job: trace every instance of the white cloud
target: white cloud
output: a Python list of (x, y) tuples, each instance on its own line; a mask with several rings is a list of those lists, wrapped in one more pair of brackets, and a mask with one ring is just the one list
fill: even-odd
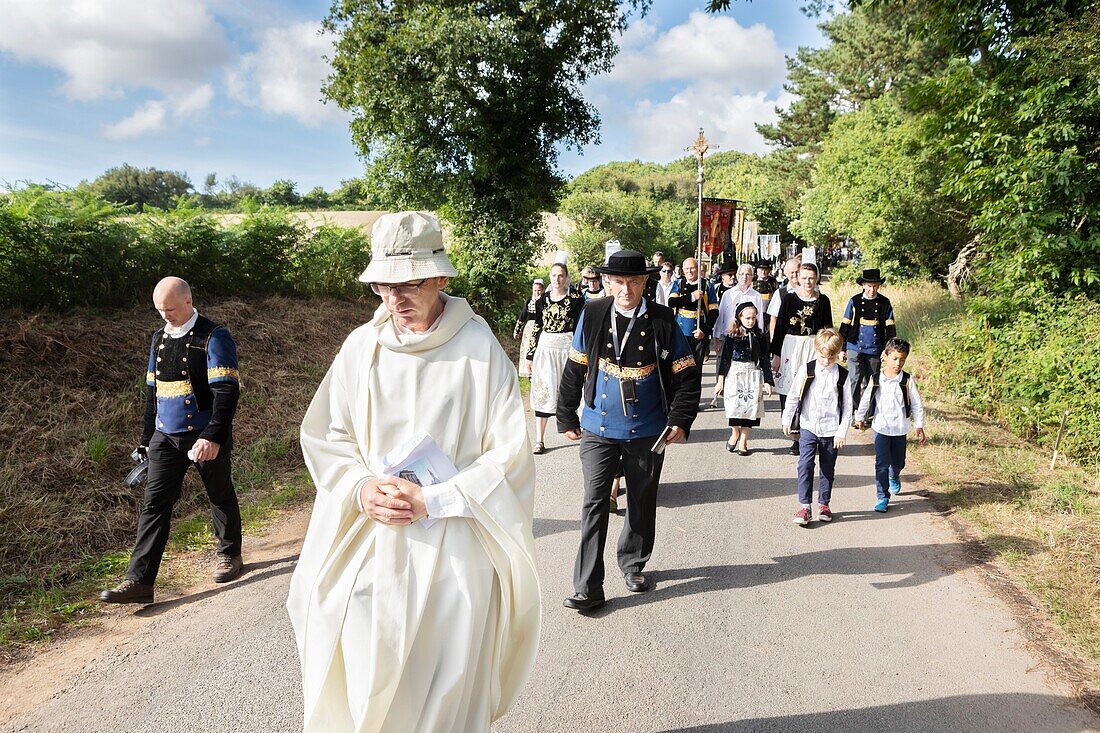
[(162, 131), (165, 127), (167, 119), (167, 105), (161, 101), (148, 101), (140, 106), (133, 114), (115, 123), (104, 125), (101, 129), (101, 134), (108, 139), (117, 140), (130, 139), (143, 135)]
[(210, 84), (204, 84), (181, 96), (173, 102), (174, 111), (178, 117), (189, 117), (194, 116), (206, 110), (214, 99), (214, 90)]
[(686, 22), (671, 28), (651, 41), (654, 34), (652, 27), (641, 27), (632, 36), (629, 28), (623, 39), (623, 48), (610, 75), (610, 81), (639, 85), (661, 80), (681, 79), (696, 82), (720, 82), (746, 94), (770, 90), (785, 78), (785, 58), (771, 29), (761, 23), (745, 28), (729, 16), (693, 12)]
[(639, 101), (628, 121), (634, 134), (634, 146), (643, 160), (669, 161), (686, 155), (685, 150), (693, 141), (702, 127), (708, 139), (725, 151), (734, 150), (752, 153), (763, 153), (769, 148), (755, 129), (755, 124), (775, 122), (777, 116), (774, 108), (788, 105), (791, 97), (783, 92), (778, 99), (768, 98), (764, 92), (749, 94), (735, 94), (727, 87), (708, 83), (688, 86), (665, 102)]
[(237, 66), (226, 74), (226, 83), (230, 96), (242, 103), (274, 114), (291, 116), (303, 124), (313, 126), (327, 120), (345, 120), (347, 115), (334, 105), (321, 103), (321, 86), (332, 70), (323, 57), (332, 53), (332, 38), (318, 34), (319, 23), (305, 22), (282, 27), (269, 28), (261, 33), (257, 50), (242, 57)]
[(214, 92), (211, 84), (203, 84), (176, 97), (165, 100), (153, 100), (145, 102), (133, 113), (120, 121), (102, 126), (101, 133), (104, 137), (114, 140), (131, 139), (144, 135), (162, 132), (168, 128), (170, 111), (176, 120), (194, 117), (207, 109), (213, 100)]
[(0, 49), (20, 61), (59, 69), (65, 77), (60, 90), (71, 99), (85, 101), (121, 97), (127, 88), (146, 88), (177, 95), (200, 84), (210, 70), (228, 62), (231, 51), (222, 28), (200, 0), (6, 0), (0, 7)]

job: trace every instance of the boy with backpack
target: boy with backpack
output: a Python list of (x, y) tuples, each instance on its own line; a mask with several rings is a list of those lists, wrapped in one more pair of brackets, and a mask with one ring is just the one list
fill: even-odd
[(906, 340), (894, 337), (887, 341), (882, 356), (880, 373), (873, 375), (871, 383), (864, 392), (854, 417), (854, 424), (861, 430), (870, 425), (875, 433), (875, 471), (877, 498), (874, 510), (881, 513), (887, 512), (891, 495), (901, 493), (900, 471), (904, 468), (906, 456), (906, 439), (911, 426), (916, 429), (916, 436), (922, 445), (927, 440), (924, 428), (924, 408), (914, 380), (903, 368), (911, 347)]
[(800, 507), (794, 516), (794, 524), (807, 526), (812, 519), (813, 477), (816, 459), (820, 454), (820, 475), (818, 491), (818, 519), (824, 523), (834, 518), (829, 506), (838, 450), (844, 446), (851, 410), (851, 393), (847, 370), (836, 362), (845, 343), (844, 338), (834, 328), (824, 328), (813, 338), (817, 358), (799, 367), (792, 382), (792, 390), (786, 401), (782, 419), (784, 435), (791, 436), (794, 431), (799, 431), (798, 494)]

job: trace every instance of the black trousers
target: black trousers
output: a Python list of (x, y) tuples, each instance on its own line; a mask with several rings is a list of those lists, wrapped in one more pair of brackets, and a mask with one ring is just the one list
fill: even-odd
[(705, 336), (700, 340), (696, 340), (694, 336), (688, 335), (688, 339), (691, 345), (694, 358), (697, 367), (701, 370), (710, 346), (710, 336)]
[(864, 387), (869, 383), (873, 376), (879, 372), (881, 364), (881, 355), (876, 355), (861, 353), (852, 349), (848, 349), (848, 367), (852, 390), (852, 406), (853, 414), (858, 407)]
[[(172, 509), (180, 497), (184, 476), (192, 462), (186, 455), (199, 437), (188, 435), (169, 435), (156, 431), (148, 447), (149, 468), (142, 509), (138, 518), (137, 538), (127, 574), (127, 578), (151, 586), (155, 581), (169, 535)], [(221, 445), (216, 459), (196, 464), (212, 506), (213, 529), (218, 542), (217, 553), (229, 556), (241, 555), (242, 526), (238, 500), (231, 480), (231, 459), (232, 439)]]
[(657, 436), (626, 441), (606, 439), (584, 430), (579, 448), (585, 484), (581, 516), (581, 540), (573, 575), (574, 590), (579, 593), (602, 594), (605, 575), (603, 557), (609, 522), (609, 498), (613, 480), (620, 466), (630, 491), (624, 526), (619, 538), (617, 550), (619, 568), (624, 573), (642, 571), (651, 556), (654, 543), (657, 492), (664, 456), (652, 453), (651, 448)]

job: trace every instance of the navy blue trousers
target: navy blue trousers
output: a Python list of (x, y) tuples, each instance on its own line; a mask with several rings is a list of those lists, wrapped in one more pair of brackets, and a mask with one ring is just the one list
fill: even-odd
[(818, 437), (803, 427), (799, 434), (798, 487), (799, 502), (803, 505), (813, 504), (813, 477), (816, 457), (820, 456), (820, 477), (818, 491), (820, 504), (829, 505), (834, 477), (837, 452), (833, 437)]
[(900, 474), (905, 465), (907, 436), (893, 436), (876, 433), (874, 438), (875, 456), (875, 475), (877, 496), (879, 500), (889, 497), (888, 488), (890, 476), (900, 480)]

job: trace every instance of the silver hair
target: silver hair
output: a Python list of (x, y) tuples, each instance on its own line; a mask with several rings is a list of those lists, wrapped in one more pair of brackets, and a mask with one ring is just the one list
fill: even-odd
[(750, 275), (754, 273), (754, 269), (752, 265), (747, 263), (744, 263), (738, 268), (737, 273), (738, 278), (742, 272), (747, 270), (750, 274)]

